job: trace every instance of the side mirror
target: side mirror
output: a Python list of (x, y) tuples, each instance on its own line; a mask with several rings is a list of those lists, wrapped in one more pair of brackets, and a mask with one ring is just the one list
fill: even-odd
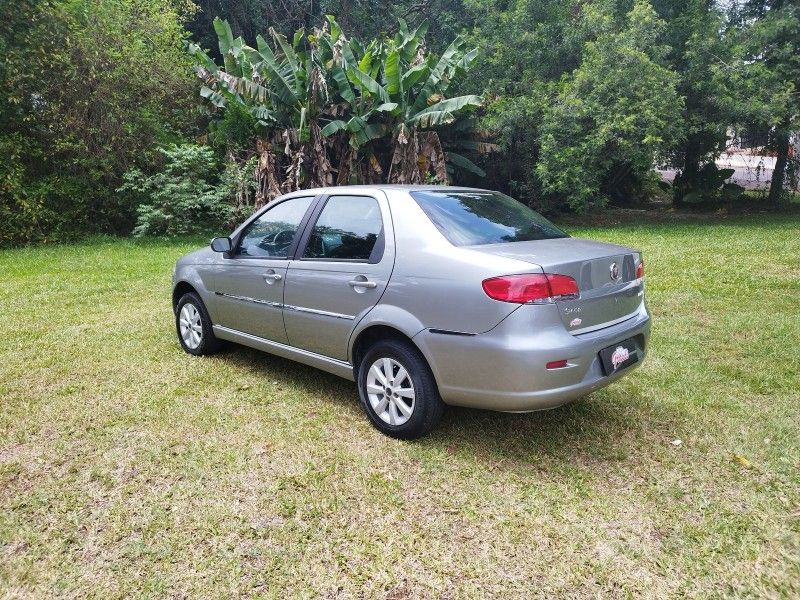
[(211, 242), (211, 249), (216, 252), (220, 252), (225, 253), (230, 252), (232, 249), (231, 239), (228, 237), (216, 237)]

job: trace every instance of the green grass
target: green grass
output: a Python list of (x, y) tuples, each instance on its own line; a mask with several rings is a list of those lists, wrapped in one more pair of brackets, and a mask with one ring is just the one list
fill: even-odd
[(345, 597), (629, 597), (800, 596), (800, 217), (756, 216), (713, 223), (667, 223), (573, 230), (576, 234), (640, 247), (645, 254), (654, 331), (647, 363), (633, 375), (569, 406), (545, 413), (510, 415), (452, 409), (432, 436), (411, 444), (392, 440), (374, 431), (359, 410), (354, 384), (244, 347), (202, 360), (182, 353), (176, 341), (169, 304), (171, 264), (194, 244), (97, 240), (80, 245), (4, 251), (0, 261), (0, 596)]

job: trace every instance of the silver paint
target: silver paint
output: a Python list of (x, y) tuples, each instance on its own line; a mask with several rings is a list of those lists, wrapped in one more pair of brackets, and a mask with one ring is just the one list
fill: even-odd
[[(556, 407), (612, 382), (634, 369), (630, 368), (604, 377), (597, 352), (637, 334), (647, 344), (651, 321), (644, 299), (644, 281), (635, 279), (635, 269), (641, 255), (630, 248), (575, 238), (457, 247), (446, 240), (408, 193), (412, 189), (462, 189), (431, 186), (353, 186), (296, 192), (282, 198), (327, 194), (369, 195), (378, 200), (383, 218), (385, 250), (379, 263), (276, 259), (239, 259), (203, 248), (178, 260), (172, 285), (190, 284), (205, 302), (217, 337), (261, 349), (353, 380), (353, 357), (360, 334), (375, 326), (389, 326), (410, 339), (428, 361), (445, 403), (506, 411), (525, 411)], [(579, 298), (540, 305), (523, 305), (494, 301), (482, 291), (481, 280), (502, 275), (545, 272), (566, 274), (576, 279), (580, 289)], [(546, 370), (546, 362), (568, 359), (567, 368)], [(610, 264), (617, 263), (619, 280), (610, 279)], [(232, 233), (233, 240), (249, 221)], [(582, 322), (571, 325), (578, 313)]]

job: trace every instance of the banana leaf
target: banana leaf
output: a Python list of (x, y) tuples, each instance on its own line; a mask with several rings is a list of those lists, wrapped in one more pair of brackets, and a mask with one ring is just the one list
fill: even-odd
[(417, 123), (423, 128), (436, 126), (452, 122), (455, 118), (455, 113), (461, 111), (470, 106), (481, 106), (482, 100), (479, 96), (471, 95), (466, 95), (442, 100), (420, 111), (412, 116), (410, 120), (413, 123)]
[(448, 151), (446, 154), (446, 161), (453, 166), (476, 175), (483, 178), (486, 174), (485, 171), (463, 155)]

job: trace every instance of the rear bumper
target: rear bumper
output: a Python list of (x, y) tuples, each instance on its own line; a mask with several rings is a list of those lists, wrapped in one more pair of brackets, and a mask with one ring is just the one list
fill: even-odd
[[(423, 330), (414, 339), (430, 363), (442, 397), (446, 404), (510, 412), (523, 412), (555, 408), (607, 385), (631, 372), (642, 363), (647, 351), (651, 322), (647, 307), (643, 304), (632, 318), (607, 328), (582, 335), (573, 335), (565, 330), (555, 306), (522, 306), (489, 332), (475, 335), (450, 335)], [(643, 349), (638, 363), (610, 376), (604, 375), (598, 351), (636, 335)], [(548, 370), (545, 366), (549, 361), (568, 360), (567, 368)]]

